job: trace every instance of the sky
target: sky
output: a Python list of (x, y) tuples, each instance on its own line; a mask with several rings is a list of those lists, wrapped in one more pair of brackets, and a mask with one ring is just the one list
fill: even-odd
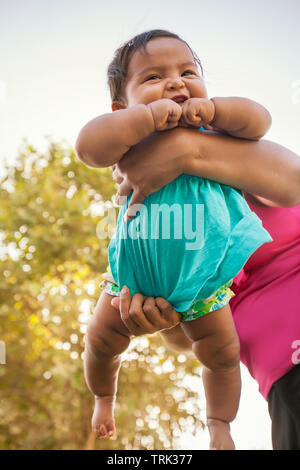
[(34, 145), (41, 148), (47, 143), (43, 136), (50, 135), (74, 145), (79, 130), (87, 121), (100, 114), (111, 111), (109, 94), (106, 82), (106, 70), (116, 48), (122, 43), (140, 32), (155, 28), (168, 29), (181, 35), (198, 54), (203, 63), (209, 97), (218, 96), (244, 96), (258, 101), (269, 109), (273, 118), (273, 124), (266, 138), (277, 142), (300, 154), (300, 145), (298, 137), (298, 126), (300, 119), (300, 2), (296, 0), (254, 0), (250, 2), (235, 0), (227, 0), (175, 2), (171, 0), (132, 1), (74, 0), (0, 0), (0, 159), (6, 156), (12, 161), (25, 137)]
[[(273, 125), (265, 137), (287, 147), (300, 155), (299, 127), (300, 121), (300, 0), (254, 0), (250, 1), (226, 0), (177, 2), (173, 0), (134, 0), (130, 1), (76, 0), (0, 0), (0, 178), (1, 174), (1, 159), (6, 158), (12, 165), (24, 138), (43, 152), (47, 145), (46, 136), (64, 140), (73, 147), (80, 128), (89, 120), (101, 114), (111, 112), (109, 94), (106, 82), (106, 70), (116, 48), (135, 35), (146, 30), (160, 28), (169, 30), (178, 34), (190, 44), (202, 61), (209, 97), (220, 96), (243, 96), (259, 102), (269, 110), (273, 119)], [(237, 431), (241, 444), (254, 448), (270, 448), (269, 424), (266, 403), (258, 393), (256, 383), (244, 371), (246, 384), (243, 390), (241, 424), (236, 423)], [(252, 432), (246, 423), (254, 417)]]

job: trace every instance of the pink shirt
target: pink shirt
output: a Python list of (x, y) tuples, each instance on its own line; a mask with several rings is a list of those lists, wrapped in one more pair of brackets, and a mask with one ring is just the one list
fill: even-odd
[(271, 235), (273, 242), (266, 243), (257, 250), (246, 263), (242, 271), (235, 277), (232, 289), (237, 295), (231, 299), (230, 303), (241, 344), (241, 360), (246, 366), (253, 377), (258, 383), (261, 394), (266, 398), (274, 382), (287, 373), (295, 364), (295, 341), (300, 342), (300, 205), (290, 208), (278, 208), (254, 205), (246, 198), (248, 205), (258, 216), (262, 221), (264, 227)]

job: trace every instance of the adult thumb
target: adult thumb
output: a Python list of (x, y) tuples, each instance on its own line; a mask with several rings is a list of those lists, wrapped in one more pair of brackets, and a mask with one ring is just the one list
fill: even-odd
[(124, 216), (124, 220), (127, 222), (136, 216), (137, 213), (140, 209), (144, 200), (147, 195), (136, 190), (137, 191), (134, 191), (129, 204), (126, 212)]

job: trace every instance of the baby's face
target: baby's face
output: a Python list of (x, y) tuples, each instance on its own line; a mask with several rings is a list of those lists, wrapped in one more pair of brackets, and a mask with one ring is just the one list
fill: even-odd
[(147, 51), (149, 55), (145, 54), (142, 49), (135, 52), (130, 60), (128, 70), (128, 75), (125, 86), (126, 103), (124, 107), (129, 107), (139, 104), (148, 104), (153, 101), (165, 98), (172, 99), (180, 104), (191, 97), (207, 98), (207, 92), (202, 78), (197, 69), (192, 53), (186, 44), (178, 39), (166, 37), (160, 37), (152, 40), (147, 43)]

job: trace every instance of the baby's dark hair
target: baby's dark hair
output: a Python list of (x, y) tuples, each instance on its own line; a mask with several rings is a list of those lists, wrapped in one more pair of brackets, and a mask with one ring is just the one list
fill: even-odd
[(153, 30), (147, 31), (137, 35), (133, 38), (125, 43), (117, 49), (111, 62), (108, 67), (107, 75), (108, 79), (108, 84), (110, 91), (112, 101), (121, 101), (124, 97), (124, 86), (127, 76), (129, 62), (131, 57), (134, 52), (142, 48), (147, 55), (147, 51), (146, 47), (148, 42), (152, 39), (160, 37), (169, 37), (178, 39), (187, 45), (192, 53), (195, 62), (199, 67), (203, 76), (203, 70), (201, 62), (197, 55), (184, 40), (174, 33), (165, 30), (157, 29)]

